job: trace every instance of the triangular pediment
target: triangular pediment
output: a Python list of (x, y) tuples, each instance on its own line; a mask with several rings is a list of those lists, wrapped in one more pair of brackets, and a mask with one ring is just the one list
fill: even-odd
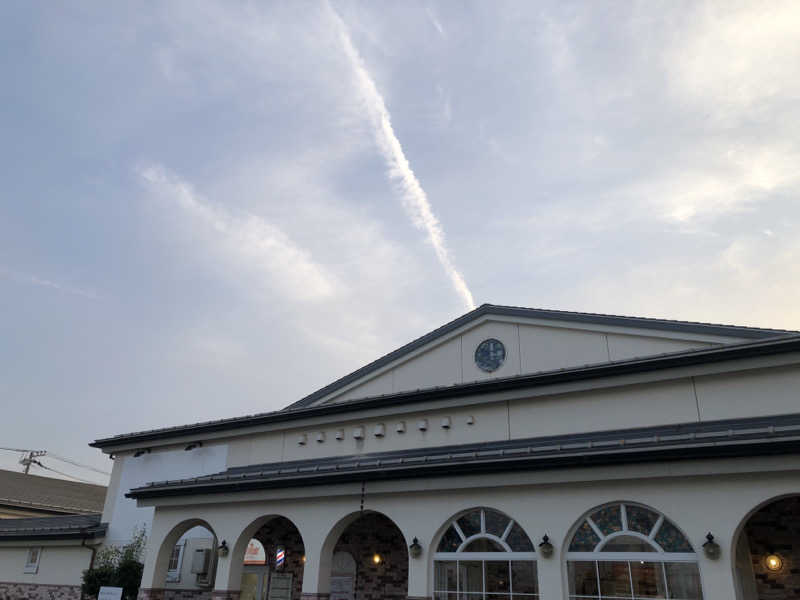
[(777, 330), (654, 319), (499, 306), (486, 304), (344, 377), (288, 407), (292, 409), (353, 400), (422, 389), (455, 385), (611, 362), (768, 338), (793, 332)]

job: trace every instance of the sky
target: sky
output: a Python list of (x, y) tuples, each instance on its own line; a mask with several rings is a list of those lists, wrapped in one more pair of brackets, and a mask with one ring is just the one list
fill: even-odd
[[(522, 306), (800, 329), (800, 6), (795, 2), (436, 1), (146, 2), (0, 2), (0, 180), (0, 447), (43, 449), (107, 472), (111, 461), (87, 445), (92, 439), (128, 432), (278, 409), (484, 302)], [(44, 459), (53, 468), (96, 482), (103, 474)], [(16, 453), (0, 451), (0, 467), (18, 469)]]

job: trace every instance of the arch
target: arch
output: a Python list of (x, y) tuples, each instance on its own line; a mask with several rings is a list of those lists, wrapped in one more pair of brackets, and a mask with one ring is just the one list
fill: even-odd
[[(241, 588), (245, 553), (251, 539), (257, 539), (264, 547), (267, 558), (265, 570), (275, 568), (275, 546), (281, 545), (286, 546), (288, 541), (273, 540), (271, 545), (268, 540), (258, 537), (277, 534), (287, 539), (292, 548), (284, 547), (284, 565), (281, 569), (293, 575), (292, 588), (292, 598), (299, 598), (302, 592), (302, 583), (305, 559), (305, 545), (302, 534), (296, 524), (289, 518), (279, 514), (271, 514), (261, 516), (250, 523), (241, 531), (230, 551), (229, 561), (228, 590), (237, 590)], [(275, 528), (277, 532), (263, 531), (271, 526)]]
[(320, 593), (329, 593), (331, 585), (331, 577), (334, 568), (333, 555), (346, 552), (354, 558), (356, 565), (355, 585), (361, 590), (380, 584), (382, 597), (404, 599), (407, 595), (409, 566), (408, 542), (404, 533), (392, 518), (379, 511), (365, 510), (349, 513), (338, 520), (331, 528), (323, 541), (318, 559), (319, 567), (317, 588)]
[[(738, 600), (755, 600), (772, 587), (783, 587), (787, 589), (796, 589), (800, 583), (797, 571), (800, 566), (800, 544), (795, 541), (800, 535), (800, 493), (785, 493), (763, 500), (747, 512), (738, 523), (731, 540), (730, 560)], [(777, 565), (768, 565), (775, 557), (779, 560)]]
[(218, 540), (215, 530), (207, 521), (197, 518), (191, 518), (174, 525), (161, 541), (157, 550), (152, 579), (154, 587), (165, 587), (169, 569), (170, 559), (176, 546), (185, 533), (197, 527), (203, 527), (212, 535), (210, 561), (208, 569), (209, 583), (213, 585), (216, 567), (216, 550)]
[(582, 515), (571, 528), (565, 541), (563, 554), (566, 565), (569, 598), (589, 599), (619, 595), (623, 597), (677, 597), (700, 600), (702, 593), (697, 555), (689, 539), (672, 520), (656, 509), (638, 502), (616, 501), (594, 507)]
[(538, 577), (535, 548), (528, 534), (513, 518), (501, 511), (488, 507), (475, 507), (455, 513), (438, 531), (433, 544), (433, 595), (436, 600), (452, 598), (457, 594), (465, 594), (477, 598), (487, 595), (492, 598), (538, 598)]

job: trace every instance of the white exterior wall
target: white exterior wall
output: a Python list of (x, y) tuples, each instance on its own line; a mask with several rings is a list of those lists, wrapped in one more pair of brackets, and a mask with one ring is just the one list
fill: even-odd
[[(32, 542), (25, 546), (0, 546), (0, 582), (11, 582), (31, 584), (60, 585), (80, 585), (82, 572), (89, 567), (91, 556), (91, 549), (76, 545), (64, 546), (39, 544)], [(42, 551), (38, 571), (34, 574), (28, 574), (24, 573), (28, 550), (32, 547), (41, 547)]]
[[(549, 390), (531, 391), (529, 397), (512, 398), (468, 405), (456, 400), (450, 408), (424, 410), (424, 405), (399, 407), (374, 416), (293, 427), (289, 429), (245, 435), (229, 441), (230, 450), (227, 463), (229, 467), (285, 461), (362, 454), (367, 453), (597, 431), (800, 412), (800, 367), (793, 365), (754, 369), (722, 374), (683, 376), (659, 381), (627, 383), (621, 380), (605, 388), (585, 389), (555, 393)], [(384, 424), (385, 436), (375, 437), (375, 427)], [(353, 438), (356, 428), (363, 429), (364, 439)], [(428, 430), (420, 431), (418, 422), (427, 420)], [(405, 433), (397, 433), (396, 428), (401, 421), (405, 424)], [(444, 418), (450, 419), (450, 428), (441, 427)], [(344, 439), (336, 440), (337, 431), (343, 431)], [(321, 432), (325, 441), (316, 441)], [(305, 445), (298, 442), (305, 435)]]
[(184, 451), (182, 447), (163, 450), (155, 449), (150, 453), (135, 458), (130, 454), (115, 457), (103, 518), (109, 525), (105, 540), (105, 545), (123, 545), (130, 540), (134, 528), (143, 526), (149, 531), (153, 516), (153, 509), (137, 507), (136, 501), (124, 496), (131, 489), (153, 481), (190, 477), (220, 472), (226, 468), (227, 452), (227, 445), (222, 444), (204, 446), (190, 451)]
[[(800, 493), (800, 455), (754, 459), (712, 460), (515, 474), (511, 484), (507, 475), (493, 475), (367, 483), (364, 509), (383, 513), (397, 524), (409, 545), (416, 536), (426, 551), (420, 559), (410, 559), (409, 596), (430, 596), (432, 592), (432, 557), (441, 534), (454, 514), (481, 505), (503, 511), (520, 523), (536, 546), (546, 533), (557, 548), (552, 559), (538, 559), (541, 598), (567, 598), (565, 550), (572, 531), (586, 513), (601, 504), (619, 501), (642, 503), (662, 512), (686, 534), (697, 552), (705, 600), (730, 600), (735, 597), (733, 573), (737, 530), (751, 510), (767, 500), (789, 493)], [(327, 592), (330, 553), (340, 530), (339, 524), (359, 510), (360, 485), (342, 485), (159, 500), (154, 527), (154, 545), (182, 522), (202, 516), (232, 548), (249, 535), (249, 526), (262, 516), (273, 514), (288, 517), (297, 527), (303, 538), (306, 556), (303, 592)], [(239, 589), (241, 557), (234, 551), (218, 564), (216, 590)], [(700, 551), (706, 533), (711, 530), (723, 550), (719, 560), (708, 560)], [(157, 566), (148, 554), (143, 585), (158, 587)]]
[[(438, 386), (444, 386), (605, 362), (705, 347), (738, 340), (705, 339), (701, 336), (658, 331), (634, 330), (618, 327), (603, 327), (565, 323), (534, 324), (523, 320), (516, 322), (500, 318), (489, 318), (415, 351), (360, 381), (354, 383), (322, 400), (318, 404), (330, 401), (337, 402)], [(474, 354), (480, 342), (489, 338), (498, 339), (505, 345), (506, 359), (499, 369), (491, 373), (484, 372), (475, 365)]]

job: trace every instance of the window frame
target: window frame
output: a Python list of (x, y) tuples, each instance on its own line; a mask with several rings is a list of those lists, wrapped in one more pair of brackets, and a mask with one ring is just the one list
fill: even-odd
[[(40, 546), (36, 547), (29, 547), (27, 553), (26, 557), (26, 561), (23, 572), (25, 574), (34, 574), (38, 573), (38, 569), (40, 564), (43, 547)], [(31, 554), (36, 551), (35, 561), (31, 561)]]
[[(434, 598), (444, 595), (454, 594), (477, 600), (488, 597), (525, 598), (540, 600), (538, 573), (538, 555), (535, 551), (529, 552), (512, 551), (506, 540), (516, 524), (528, 539), (532, 547), (535, 547), (531, 538), (518, 522), (501, 511), (486, 507), (479, 507), (464, 511), (449, 520), (443, 529), (437, 545), (441, 543), (441, 539), (452, 525), (461, 540), (457, 550), (452, 552), (437, 551), (433, 553), (433, 567), (434, 571), (433, 592)], [(513, 592), (513, 562), (534, 562), (534, 574), (537, 593)], [(460, 590), (461, 562), (480, 562), (483, 580), (481, 592), (467, 592)], [(508, 592), (489, 591), (487, 584), (487, 562), (506, 563), (508, 570)], [(456, 571), (456, 590), (441, 590), (437, 588), (436, 573), (437, 564), (442, 562), (454, 563)], [(501, 513), (509, 519), (502, 536), (498, 536), (486, 531), (485, 510)], [(476, 511), (480, 511), (480, 531), (470, 536), (465, 535), (458, 523), (459, 518)], [(480, 539), (489, 539), (503, 548), (503, 552), (468, 552), (463, 550), (473, 542)]]
[[(180, 582), (182, 565), (186, 544), (186, 540), (184, 540), (176, 544), (171, 551), (171, 554), (168, 563), (168, 568), (166, 578), (166, 583), (175, 583)], [(172, 561), (172, 557), (176, 549), (179, 549), (178, 554), (177, 565), (175, 569), (169, 569), (169, 565)]]
[[(565, 565), (569, 574), (569, 563), (594, 563), (598, 589), (597, 595), (570, 594), (573, 582), (568, 578), (567, 598), (575, 599), (595, 600), (602, 597), (599, 563), (607, 562), (626, 563), (631, 587), (631, 598), (635, 598), (633, 573), (631, 567), (631, 563), (652, 564), (657, 565), (661, 574), (665, 592), (667, 598), (671, 597), (667, 573), (667, 564), (672, 563), (695, 564), (700, 576), (700, 562), (697, 552), (668, 552), (655, 539), (665, 522), (669, 523), (691, 544), (688, 538), (671, 520), (667, 519), (663, 513), (648, 506), (633, 502), (618, 501), (595, 507), (580, 518), (572, 529), (566, 546), (569, 548), (579, 528), (586, 522), (599, 540), (592, 551), (567, 551), (564, 555)], [(650, 531), (647, 535), (629, 528), (627, 506), (633, 506), (650, 511), (658, 516)], [(635, 537), (647, 543), (653, 548), (653, 552), (607, 552), (602, 549), (614, 539), (623, 536)], [(612, 506), (620, 506), (620, 530), (605, 535), (600, 527), (591, 519), (592, 515), (603, 509)], [(703, 598), (702, 578), (698, 577), (700, 598)]]

